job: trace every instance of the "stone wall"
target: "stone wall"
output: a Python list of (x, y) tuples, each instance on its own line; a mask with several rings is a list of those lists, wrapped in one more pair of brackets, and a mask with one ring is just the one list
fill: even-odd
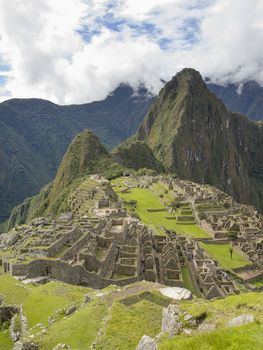
[(76, 240), (81, 236), (82, 232), (81, 230), (75, 227), (52, 245), (47, 249), (49, 256), (50, 257), (55, 256), (64, 245), (73, 240)]
[(11, 264), (10, 267), (10, 273), (15, 276), (26, 276), (28, 271), (28, 264)]
[[(112, 275), (112, 274), (114, 270), (115, 264), (118, 254), (119, 250), (116, 244), (117, 243), (112, 243), (108, 252), (108, 254), (103, 263), (100, 271), (100, 275), (101, 277), (105, 277), (107, 275)], [(111, 270), (111, 274), (110, 272)]]
[(67, 250), (62, 257), (62, 259), (66, 260), (68, 259), (72, 259), (83, 246), (85, 246), (85, 244), (89, 242), (91, 235), (90, 237), (90, 233), (86, 233), (83, 238), (80, 239)]
[(97, 260), (95, 256), (94, 255), (84, 254), (80, 254), (80, 260), (84, 260), (84, 265), (87, 270), (91, 272), (93, 271), (97, 273), (98, 271), (101, 267), (101, 262)]

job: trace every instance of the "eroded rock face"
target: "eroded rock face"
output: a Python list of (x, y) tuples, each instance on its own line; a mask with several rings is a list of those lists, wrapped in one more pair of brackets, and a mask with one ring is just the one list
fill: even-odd
[(182, 324), (179, 319), (179, 306), (177, 305), (172, 304), (165, 308), (163, 309), (162, 318), (162, 332), (167, 333), (168, 333), (170, 337), (181, 333), (182, 329)]
[(136, 349), (137, 350), (157, 350), (157, 346), (156, 341), (152, 338), (144, 334), (140, 341)]
[(239, 316), (238, 316), (232, 319), (228, 322), (228, 326), (231, 327), (235, 326), (239, 326), (250, 323), (254, 322), (255, 320), (254, 316), (251, 314), (244, 314)]
[(192, 293), (188, 290), (184, 288), (176, 287), (166, 287), (160, 289), (161, 294), (162, 294), (172, 299), (177, 300), (191, 300), (192, 298)]

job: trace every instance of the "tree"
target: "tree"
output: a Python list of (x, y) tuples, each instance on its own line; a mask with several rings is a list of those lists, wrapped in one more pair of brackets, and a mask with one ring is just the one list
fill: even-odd
[(233, 248), (232, 244), (230, 244), (229, 249), (231, 259), (232, 259), (233, 253)]

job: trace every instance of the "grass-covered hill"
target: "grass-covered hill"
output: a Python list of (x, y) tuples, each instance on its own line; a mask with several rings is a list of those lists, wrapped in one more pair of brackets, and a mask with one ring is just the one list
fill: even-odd
[(213, 185), (228, 193), (240, 202), (254, 204), (258, 209), (263, 210), (262, 204), (263, 194), (263, 129), (260, 123), (251, 121), (241, 115), (229, 112), (222, 102), (212, 93), (208, 89), (200, 74), (192, 69), (184, 69), (175, 76), (171, 81), (166, 84), (153, 104), (135, 136), (136, 140), (146, 142), (158, 160), (163, 163), (167, 171), (176, 173), (180, 178)]
[(136, 95), (129, 86), (122, 85), (104, 100), (81, 105), (60, 106), (45, 100), (35, 99), (11, 99), (0, 104), (0, 142), (1, 146), (0, 153), (0, 223), (8, 217), (11, 210), (16, 204), (20, 203), (27, 197), (37, 194), (42, 186), (48, 183), (54, 176), (67, 147), (76, 134), (88, 128), (94, 131), (108, 148), (112, 148), (134, 133), (147, 111), (153, 99), (143, 88)]

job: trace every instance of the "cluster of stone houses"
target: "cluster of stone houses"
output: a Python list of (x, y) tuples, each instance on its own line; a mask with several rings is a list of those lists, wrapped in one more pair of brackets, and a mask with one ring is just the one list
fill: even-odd
[[(25, 278), (57, 279), (69, 283), (99, 288), (114, 284), (122, 286), (141, 280), (157, 282), (171, 286), (184, 286), (183, 269), (187, 270), (193, 285), (204, 297), (209, 299), (234, 294), (239, 292), (234, 280), (211, 259), (194, 239), (183, 237), (174, 233), (164, 236), (156, 235), (152, 230), (130, 215), (124, 207), (108, 181), (96, 176), (82, 184), (73, 194), (70, 200), (71, 211), (56, 218), (51, 217), (34, 219), (30, 224), (17, 227), (7, 235), (1, 236), (0, 247), (4, 253), (1, 261), (4, 272)], [(255, 260), (253, 266), (262, 272), (263, 245), (258, 241), (262, 235), (262, 218), (252, 208), (237, 204), (228, 196), (222, 192), (211, 187), (194, 184), (187, 181), (148, 177), (135, 180), (144, 188), (148, 188), (156, 182), (168, 183), (170, 191), (174, 191), (175, 198), (179, 194), (184, 204), (180, 209), (188, 215), (192, 213), (194, 219), (209, 231), (214, 239), (225, 239), (227, 235), (215, 235), (216, 232), (237, 230), (238, 238), (234, 243), (238, 249), (248, 256), (251, 261)], [(218, 224), (224, 225), (220, 231)]]

